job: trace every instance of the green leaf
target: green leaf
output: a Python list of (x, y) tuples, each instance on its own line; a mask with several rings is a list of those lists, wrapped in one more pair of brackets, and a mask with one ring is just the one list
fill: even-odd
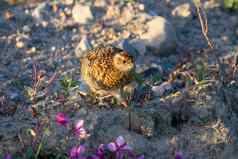
[(137, 81), (139, 85), (142, 85), (144, 81), (141, 75), (135, 72), (132, 73), (134, 74), (132, 74), (134, 79), (135, 79), (136, 83)]
[(224, 0), (224, 7), (225, 9), (234, 10), (238, 10), (238, 0)]
[(34, 156), (34, 152), (32, 147), (28, 147), (26, 153), (26, 158), (28, 159), (32, 159)]
[(44, 129), (44, 133), (46, 136), (50, 136), (51, 134), (51, 132), (49, 128), (48, 127)]
[(63, 76), (61, 80), (60, 79), (60, 84), (62, 88), (66, 91), (70, 90), (69, 89), (74, 87), (77, 86), (78, 82), (79, 81), (74, 80), (68, 76)]
[(193, 4), (194, 3), (196, 7), (199, 7), (201, 4), (200, 0), (193, 0)]

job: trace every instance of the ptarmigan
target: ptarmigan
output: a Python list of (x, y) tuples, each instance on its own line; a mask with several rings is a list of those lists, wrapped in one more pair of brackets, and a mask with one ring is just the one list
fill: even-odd
[(122, 99), (120, 90), (122, 90), (124, 86), (128, 84), (133, 80), (134, 62), (133, 58), (126, 52), (118, 48), (111, 46), (99, 46), (98, 48), (88, 51), (86, 55), (80, 59), (81, 65), (81, 75), (86, 84), (90, 87), (91, 91), (101, 96), (111, 95), (117, 98), (121, 103)]

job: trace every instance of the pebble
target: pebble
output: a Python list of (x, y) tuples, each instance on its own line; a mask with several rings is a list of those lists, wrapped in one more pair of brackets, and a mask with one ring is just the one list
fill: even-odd
[(41, 25), (45, 28), (47, 27), (49, 23), (46, 21), (41, 21)]
[(16, 48), (18, 48), (19, 49), (24, 47), (25, 46), (24, 42), (20, 41), (17, 41), (16, 44)]
[(105, 7), (107, 5), (105, 0), (95, 0), (94, 2), (94, 6), (97, 7)]
[(168, 56), (171, 54), (177, 53), (175, 52), (177, 41), (177, 39), (175, 31), (171, 23), (163, 17), (159, 16), (157, 16), (147, 23), (148, 30), (147, 31), (147, 32), (141, 35), (141, 38), (145, 43), (147, 50), (152, 52), (159, 56)]
[(9, 92), (9, 98), (14, 101), (19, 101), (21, 97), (20, 97), (19, 93), (14, 91), (15, 92)]
[(133, 8), (129, 7), (125, 7), (127, 8), (123, 8), (120, 19), (119, 20), (122, 25), (124, 25), (131, 21), (134, 15), (134, 13)]
[(90, 44), (86, 35), (82, 37), (81, 40), (77, 46), (75, 50), (75, 55), (80, 58), (81, 57), (83, 56), (85, 51), (90, 49), (91, 48), (91, 44)]
[(31, 32), (31, 28), (27, 25), (24, 25), (22, 29), (23, 29), (24, 32), (29, 33)]
[(69, 15), (68, 16), (72, 14), (72, 10), (70, 8), (66, 7), (64, 10), (64, 12), (67, 14), (65, 15)]
[(72, 16), (75, 21), (76, 22), (80, 24), (86, 24), (88, 21), (93, 19), (93, 16), (91, 11), (90, 6), (78, 4), (77, 4), (73, 7), (72, 12)]
[(32, 17), (34, 17), (37, 21), (41, 21), (42, 19), (42, 13), (41, 15), (42, 10), (46, 7), (46, 3), (40, 3), (32, 12)]
[(53, 53), (56, 49), (56, 47), (54, 46), (53, 47), (52, 45), (51, 50)]
[(138, 51), (141, 56), (144, 56), (146, 52), (146, 48), (145, 44), (142, 40), (138, 39), (135, 39), (131, 41), (131, 45)]
[(25, 52), (28, 54), (34, 54), (36, 51), (36, 47), (33, 47), (29, 49)]
[(191, 16), (191, 5), (189, 3), (185, 3), (183, 4), (178, 6), (172, 11), (172, 15), (174, 16), (178, 16), (183, 18), (187, 18), (187, 17)]
[(152, 86), (152, 90), (154, 95), (157, 96), (162, 96), (168, 91), (172, 90), (173, 88), (171, 84), (167, 82), (162, 83), (161, 85), (157, 86)]
[(140, 11), (144, 11), (145, 9), (145, 8), (144, 4), (140, 4), (139, 3), (138, 8)]
[(66, 5), (72, 5), (74, 1), (75, 0), (63, 0), (63, 3)]

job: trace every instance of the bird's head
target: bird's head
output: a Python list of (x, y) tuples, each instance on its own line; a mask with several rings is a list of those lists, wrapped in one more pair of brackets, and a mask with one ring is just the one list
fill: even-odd
[(133, 57), (128, 54), (129, 53), (124, 52), (120, 52), (120, 53), (115, 54), (113, 58), (113, 66), (119, 70), (123, 72), (127, 72), (131, 71), (134, 67)]

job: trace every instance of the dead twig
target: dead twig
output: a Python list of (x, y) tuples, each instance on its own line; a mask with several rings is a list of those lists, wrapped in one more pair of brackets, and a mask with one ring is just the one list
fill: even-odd
[(210, 49), (214, 49), (214, 46), (212, 40), (209, 38), (208, 33), (208, 23), (206, 14), (204, 10), (200, 4), (200, 2), (196, 4), (195, 3), (197, 13), (201, 27), (203, 35), (205, 38), (207, 42)]

